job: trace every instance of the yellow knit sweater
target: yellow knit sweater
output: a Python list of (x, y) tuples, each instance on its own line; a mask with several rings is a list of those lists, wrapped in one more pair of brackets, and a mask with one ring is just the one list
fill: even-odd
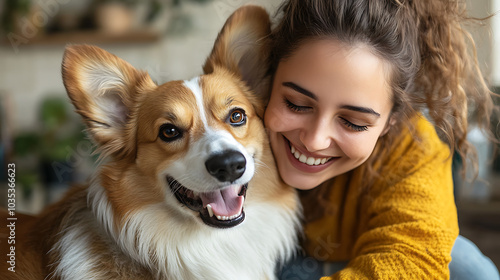
[[(308, 254), (316, 259), (324, 261), (349, 261), (347, 267), (334, 275), (321, 279), (449, 279), (448, 265), (453, 244), (458, 235), (458, 224), (453, 194), (450, 150), (438, 137), (433, 126), (422, 117), (416, 117), (415, 122), (416, 131), (421, 141), (416, 140), (408, 133), (401, 137), (393, 149), (390, 159), (382, 162), (383, 166), (381, 178), (375, 180), (368, 190), (361, 191), (360, 185), (362, 178), (351, 175), (339, 176), (327, 184), (328, 190), (325, 196), (328, 200), (328, 206), (319, 218), (306, 223), (304, 248)], [(305, 212), (317, 210), (319, 205), (303, 200)]]

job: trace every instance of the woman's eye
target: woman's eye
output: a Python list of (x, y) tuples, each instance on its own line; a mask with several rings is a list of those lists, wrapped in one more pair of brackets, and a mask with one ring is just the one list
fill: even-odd
[(165, 124), (160, 127), (159, 135), (160, 139), (161, 139), (166, 142), (171, 142), (178, 139), (182, 137), (182, 131), (178, 128), (175, 126), (171, 124)]
[(303, 106), (299, 106), (293, 103), (289, 100), (286, 98), (284, 98), (285, 105), (292, 111), (295, 112), (304, 112), (310, 109), (311, 109), (311, 107)]
[(244, 110), (242, 109), (235, 109), (230, 113), (229, 118), (229, 123), (234, 126), (240, 126), (246, 123), (246, 115)]
[(359, 132), (368, 130), (368, 126), (360, 126), (353, 123), (344, 118), (340, 117), (342, 118), (340, 118), (343, 124), (347, 127), (353, 131)]

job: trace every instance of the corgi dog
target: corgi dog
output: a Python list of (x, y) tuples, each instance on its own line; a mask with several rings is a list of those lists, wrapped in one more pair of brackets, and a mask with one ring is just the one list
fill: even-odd
[[(16, 231), (16, 272), (10, 272), (2, 261), (0, 279), (275, 279), (277, 263), (287, 260), (295, 252), (300, 222), (300, 204), (296, 192), (282, 181), (277, 171), (262, 120), (269, 84), (267, 73), (270, 25), (269, 14), (258, 6), (244, 6), (233, 13), (224, 25), (203, 68), (203, 75), (183, 81), (173, 81), (160, 85), (155, 84), (147, 73), (136, 69), (121, 59), (95, 46), (71, 45), (66, 48), (62, 65), (63, 82), (76, 111), (80, 114), (102, 158), (88, 184), (71, 188), (62, 200), (50, 206), (37, 217), (18, 216)], [(7, 243), (0, 239), (1, 253), (8, 252)]]

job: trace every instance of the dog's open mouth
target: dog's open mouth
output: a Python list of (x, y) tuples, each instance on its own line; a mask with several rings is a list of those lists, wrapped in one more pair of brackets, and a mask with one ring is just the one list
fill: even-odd
[(210, 226), (221, 228), (228, 228), (233, 227), (243, 222), (245, 215), (243, 208), (245, 198), (248, 185), (230, 186), (224, 189), (206, 193), (195, 194), (194, 192), (185, 187), (173, 178), (168, 175), (167, 181), (172, 191), (179, 202), (192, 210), (200, 213), (200, 217), (204, 223)]

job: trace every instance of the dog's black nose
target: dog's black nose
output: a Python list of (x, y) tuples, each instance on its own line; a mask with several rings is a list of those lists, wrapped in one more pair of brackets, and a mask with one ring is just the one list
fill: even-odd
[(242, 153), (235, 151), (229, 151), (211, 156), (205, 163), (205, 165), (209, 173), (216, 178), (221, 182), (233, 182), (242, 176), (245, 171), (246, 167), (246, 160)]

